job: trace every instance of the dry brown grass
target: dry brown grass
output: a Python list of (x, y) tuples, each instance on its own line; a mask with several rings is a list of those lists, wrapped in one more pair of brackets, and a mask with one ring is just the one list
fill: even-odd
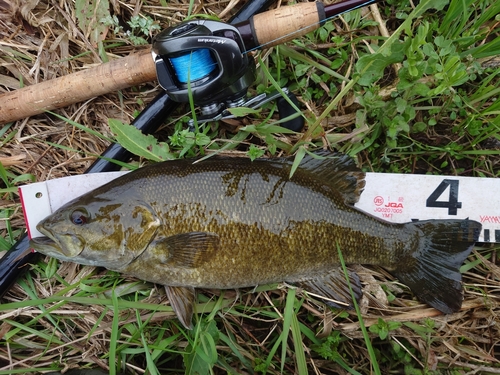
[[(367, 326), (377, 325), (378, 319), (405, 323), (391, 333), (387, 342), (372, 335), (373, 345), (384, 353), (391, 344), (404, 342), (412, 350), (413, 364), (420, 364), (420, 368), (460, 374), (500, 373), (500, 262), (495, 258), (498, 248), (486, 245), (477, 249), (468, 261), (478, 263), (464, 274), (465, 298), (461, 311), (447, 316), (418, 302), (384, 270), (360, 268), (360, 274), (368, 286), (362, 308), (364, 321)], [(54, 308), (48, 316), (40, 306), (27, 306), (0, 312), (0, 339), (6, 346), (0, 348), (0, 374), (31, 368), (46, 368), (55, 362), (62, 363), (65, 369), (89, 365), (109, 370), (109, 363), (102, 353), (108, 352), (116, 312), (110, 305), (78, 303), (80, 288), (67, 288), (83, 279), (91, 286), (93, 281), (106, 279), (106, 271), (64, 263), (58, 271), (58, 279), (47, 279), (39, 268), (6, 295), (4, 302), (11, 304), (34, 299), (27, 291), (32, 287), (39, 299), (57, 295), (68, 298), (66, 303), (47, 300), (44, 309)], [(65, 0), (0, 0), (0, 93), (5, 92), (91, 67), (102, 62), (88, 34), (76, 26), (74, 2)], [(82, 173), (107, 146), (105, 141), (87, 134), (49, 114), (43, 114), (17, 121), (11, 125), (8, 134), (13, 134), (13, 139), (0, 147), (0, 162), (16, 175), (33, 174), (38, 181)], [(217, 317), (220, 331), (232, 334), (244, 357), (255, 365), (267, 356), (271, 346), (267, 342), (269, 333), (281, 330), (281, 319), (271, 317), (280, 315), (287, 293), (279, 290), (237, 295), (232, 290), (225, 293)], [(107, 118), (118, 118), (130, 123), (135, 111), (140, 111), (157, 93), (156, 81), (144, 85), (99, 97), (54, 112), (106, 135), (110, 135)], [(370, 363), (355, 313), (343, 318), (307, 297), (298, 313), (298, 319), (321, 338), (338, 329), (347, 339), (337, 348), (348, 364), (361, 373), (370, 373)], [(177, 351), (191, 344), (175, 325), (164, 326), (164, 321), (175, 317), (168, 309), (156, 312), (145, 307), (136, 314), (136, 309), (120, 309), (118, 343), (132, 342), (128, 324), (140, 321), (145, 322), (166, 337), (172, 336)], [(111, 0), (114, 13), (126, 19), (138, 14), (147, 14), (159, 22), (162, 27), (181, 21), (187, 13), (189, 3), (180, 1), (170, 3), (163, 8), (158, 0), (127, 2)], [(337, 364), (320, 358), (308, 345), (310, 341), (304, 337), (305, 349), (310, 372), (318, 374), (348, 373)], [(216, 1), (210, 2), (196, 2), (192, 13), (223, 14), (226, 20), (241, 2)], [(148, 297), (140, 302), (154, 304), (166, 302), (162, 291), (151, 285), (126, 279), (120, 287), (131, 286)], [(16, 228), (23, 228), (23, 222), (17, 199), (5, 196), (0, 206), (13, 208), (12, 224)], [(237, 373), (249, 373), (226, 345), (219, 344), (219, 354), (234, 359), (229, 365)], [(106, 50), (110, 59), (128, 55), (139, 48), (131, 45), (121, 45)], [(138, 374), (146, 373), (147, 364), (143, 358), (127, 363), (125, 372)], [(339, 111), (329, 122), (330, 126), (346, 126), (343, 121), (353, 125), (353, 113), (345, 114)], [(181, 360), (170, 353), (165, 360), (169, 368), (182, 366)], [(218, 292), (205, 291), (204, 296), (209, 302), (218, 300)], [(381, 285), (392, 291), (398, 297), (389, 303)], [(52, 336), (47, 338), (25, 330), (26, 325)], [(294, 361), (285, 365), (285, 373), (295, 373)], [(430, 324), (433, 328), (419, 330), (407, 322), (416, 322), (420, 328)], [(99, 291), (112, 290), (112, 285), (104, 285)], [(279, 367), (269, 371), (279, 373)], [(270, 312), (262, 315), (259, 310)]]

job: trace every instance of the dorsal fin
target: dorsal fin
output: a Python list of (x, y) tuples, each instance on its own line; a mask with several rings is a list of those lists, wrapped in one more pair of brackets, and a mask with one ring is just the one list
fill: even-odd
[[(346, 204), (353, 205), (358, 201), (365, 185), (365, 173), (358, 168), (353, 158), (344, 154), (327, 150), (317, 150), (311, 156), (308, 152), (301, 162), (298, 169), (305, 172), (314, 174), (315, 178), (319, 179), (338, 192), (344, 197)], [(293, 164), (294, 157), (287, 159)]]

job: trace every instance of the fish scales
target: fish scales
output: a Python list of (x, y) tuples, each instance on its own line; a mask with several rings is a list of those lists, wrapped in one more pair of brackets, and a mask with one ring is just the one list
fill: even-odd
[[(226, 167), (211, 163), (187, 164), (172, 171), (167, 164), (144, 168), (144, 177), (135, 176), (134, 180), (124, 181), (127, 195), (150, 203), (161, 223), (157, 236), (168, 237), (179, 233), (194, 232), (218, 233), (221, 243), (214, 253), (206, 256), (198, 267), (190, 269), (169, 264), (168, 260), (159, 263), (154, 250), (146, 250), (133, 263), (115, 270), (135, 275), (146, 280), (173, 285), (192, 285), (198, 287), (223, 288), (249, 286), (280, 280), (292, 281), (305, 278), (338, 265), (337, 244), (345, 251), (344, 257), (347, 263), (361, 263), (384, 264), (391, 269), (413, 234), (400, 231), (401, 225), (387, 223), (369, 217), (354, 208), (346, 207), (338, 191), (327, 189), (303, 173), (298, 173), (292, 181), (288, 179), (289, 170), (265, 161), (251, 164), (245, 161), (234, 160)], [(119, 195), (121, 188), (106, 190), (105, 199)], [(176, 194), (164, 194), (165, 186)], [(380, 251), (388, 248), (396, 248), (391, 252)], [(97, 193), (94, 198), (102, 196)]]
[[(165, 285), (170, 300), (182, 323), (189, 328), (195, 299), (194, 288), (236, 288), (283, 281), (290, 282), (344, 306), (351, 306), (350, 288), (339, 268), (339, 248), (346, 263), (379, 265), (391, 271), (423, 301), (445, 312), (458, 311), (462, 301), (461, 277), (459, 268), (477, 240), (481, 227), (478, 222), (467, 220), (432, 220), (413, 223), (397, 224), (386, 222), (353, 208), (364, 186), (364, 175), (347, 156), (323, 151), (314, 156), (306, 156), (291, 178), (292, 158), (250, 160), (238, 158), (213, 158), (195, 163), (189, 159), (155, 164), (136, 170), (70, 202), (41, 222), (37, 227), (46, 237), (32, 239), (32, 245), (36, 250), (63, 260), (99, 266)], [(358, 275), (349, 270), (349, 278), (357, 299), (362, 295)]]

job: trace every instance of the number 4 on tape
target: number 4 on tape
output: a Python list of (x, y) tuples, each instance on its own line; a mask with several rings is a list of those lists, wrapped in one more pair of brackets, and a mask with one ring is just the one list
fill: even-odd
[[(458, 180), (444, 179), (439, 185), (433, 193), (427, 198), (426, 203), (426, 207), (435, 207), (448, 208), (448, 215), (457, 215), (458, 208), (462, 208), (462, 202), (458, 202), (458, 194), (459, 182)], [(449, 186), (449, 194), (448, 201), (439, 201), (437, 200), (444, 192)]]

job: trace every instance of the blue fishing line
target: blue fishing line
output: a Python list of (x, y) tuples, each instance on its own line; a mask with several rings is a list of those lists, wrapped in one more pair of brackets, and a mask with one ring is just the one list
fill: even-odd
[(177, 57), (169, 57), (177, 76), (177, 79), (182, 83), (188, 83), (188, 80), (195, 81), (203, 78), (210, 74), (216, 67), (216, 63), (210, 53), (209, 49), (198, 49)]

